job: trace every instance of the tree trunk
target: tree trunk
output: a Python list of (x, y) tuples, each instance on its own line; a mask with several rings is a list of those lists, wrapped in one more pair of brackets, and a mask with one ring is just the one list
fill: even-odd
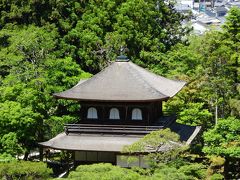
[(24, 153), (24, 160), (27, 161), (28, 160), (29, 152), (28, 151)]
[(229, 158), (227, 157), (225, 157), (224, 170), (224, 179), (229, 179), (228, 174), (229, 176), (228, 172), (229, 174)]
[[(44, 134), (43, 123), (43, 119), (41, 119), (39, 123), (39, 128), (40, 126), (38, 134), (38, 142), (43, 142), (44, 140), (44, 136), (43, 132)], [(43, 147), (41, 146), (39, 146), (39, 160), (42, 161), (43, 161)]]
[(218, 108), (217, 101), (216, 99), (215, 112), (215, 125), (217, 125), (218, 121)]
[(43, 161), (43, 147), (41, 145), (39, 148), (39, 160), (42, 161)]

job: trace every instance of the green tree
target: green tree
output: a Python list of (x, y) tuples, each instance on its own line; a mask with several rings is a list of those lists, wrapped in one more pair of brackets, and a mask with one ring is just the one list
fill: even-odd
[(222, 33), (218, 32), (213, 32), (206, 35), (206, 36), (202, 41), (203, 44), (199, 51), (203, 54), (202, 75), (204, 76), (204, 80), (201, 85), (202, 92), (201, 94), (202, 98), (206, 100), (210, 106), (208, 107), (212, 108), (212, 112), (214, 112), (217, 121), (218, 116), (223, 118), (230, 113), (230, 107), (228, 102), (230, 98), (234, 96), (236, 93), (234, 89), (234, 73), (231, 69), (232, 62), (231, 60), (231, 56), (233, 52), (231, 48), (230, 48), (228, 44), (228, 40), (223, 39)]
[[(2, 145), (1, 151), (6, 152), (14, 156), (15, 155), (19, 154), (23, 150), (22, 148), (30, 148), (34, 143), (35, 137), (33, 136), (35, 132), (36, 128), (36, 119), (40, 119), (41, 115), (38, 113), (34, 113), (30, 107), (22, 107), (20, 103), (12, 101), (5, 101), (4, 103), (0, 103), (0, 127), (1, 131), (0, 133), (0, 137), (2, 137), (0, 141), (0, 148)], [(20, 144), (22, 147), (21, 149)]]
[(21, 146), (18, 141), (18, 139), (16, 133), (12, 132), (11, 132), (7, 134), (4, 134), (0, 140), (1, 145), (2, 147), (1, 152), (3, 152), (13, 156), (17, 154), (20, 154), (24, 152)]
[(77, 22), (76, 27), (72, 29), (69, 33), (64, 36), (60, 44), (62, 49), (66, 49), (65, 52), (71, 54), (80, 63), (83, 68), (92, 72), (96, 72), (114, 59), (123, 45), (127, 50), (126, 54), (127, 54), (135, 61), (144, 65), (153, 63), (150, 54), (165, 52), (172, 46), (177, 43), (182, 41), (181, 37), (187, 34), (188, 30), (181, 26), (181, 22), (185, 17), (173, 9), (173, 4), (160, 1), (156, 2), (151, 0), (145, 1), (137, 1), (133, 0), (123, 1), (114, 1), (107, 0), (103, 1), (90, 1), (86, 6), (84, 12)]
[(135, 154), (139, 154), (147, 152), (149, 152), (147, 156), (149, 161), (149, 164), (154, 167), (158, 165), (158, 163), (163, 162), (161, 163), (166, 163), (176, 158), (185, 148), (181, 142), (179, 140), (179, 135), (173, 132), (171, 132), (171, 130), (167, 128), (162, 130), (154, 131), (149, 134), (148, 134), (142, 138), (138, 141), (129, 146), (125, 146), (123, 150), (124, 153)]
[(220, 119), (218, 124), (212, 129), (204, 133), (204, 138), (205, 146), (203, 149), (204, 152), (211, 155), (219, 155), (225, 157), (240, 157), (240, 129), (240, 120), (233, 117), (229, 117), (225, 119)]
[(51, 26), (55, 27), (59, 35), (56, 51), (59, 58), (70, 56), (78, 62), (84, 70), (87, 70), (93, 73), (97, 72), (108, 63), (109, 60), (113, 60), (119, 52), (121, 46), (125, 46), (129, 50), (127, 53), (131, 58), (143, 65), (153, 63), (152, 56), (168, 50), (176, 43), (186, 41), (182, 37), (189, 33), (189, 29), (181, 25), (182, 20), (188, 18), (174, 9), (173, 1), (164, 2), (151, 0), (143, 1), (130, 0), (124, 1), (121, 0), (115, 1), (106, 0), (102, 1), (91, 0), (93, 1), (61, 0), (57, 1), (53, 0), (46, 1), (42, 0), (35, 1), (31, 0), (22, 0), (10, 1), (0, 0), (0, 7), (1, 16), (0, 23), (0, 28), (4, 28), (10, 24), (24, 25), (28, 25), (32, 24), (41, 27)]
[[(183, 111), (189, 111), (185, 109), (188, 108), (193, 104), (204, 103), (204, 108), (214, 115), (217, 124), (218, 117), (222, 117), (229, 116), (230, 113), (238, 117), (239, 116), (237, 103), (239, 94), (236, 81), (236, 65), (234, 59), (238, 52), (232, 46), (234, 43), (228, 38), (226, 38), (226, 31), (220, 32), (213, 31), (208, 33), (204, 36), (196, 38), (194, 36), (190, 41), (191, 45), (187, 46), (177, 45), (169, 51), (165, 58), (163, 55), (162, 62), (171, 68), (165, 68), (164, 72), (171, 77), (177, 77), (188, 82), (188, 85), (175, 97), (168, 102), (166, 106), (166, 110), (176, 112), (179, 114)], [(210, 125), (212, 124), (213, 120), (209, 121)]]
[(231, 68), (234, 73), (234, 75), (233, 79), (235, 83), (235, 86), (234, 86), (236, 93), (235, 92), (235, 97), (232, 97), (230, 101), (231, 113), (231, 114), (235, 116), (240, 117), (240, 111), (239, 107), (240, 101), (240, 88), (239, 84), (240, 74), (240, 65), (239, 67), (240, 61), (240, 55), (239, 51), (240, 41), (240, 24), (239, 26), (240, 18), (240, 12), (239, 8), (235, 7), (233, 7), (229, 12), (227, 18), (227, 20), (223, 27), (224, 31), (224, 35), (226, 39), (230, 39), (232, 41), (229, 44), (233, 51), (231, 56), (232, 64)]
[(76, 18), (81, 15), (84, 10), (84, 7), (86, 3), (85, 1), (70, 0), (72, 1), (62, 0), (57, 1), (51, 0), (47, 1), (41, 0), (36, 1), (30, 0), (11, 0), (9, 1), (1, 0), (0, 3), (1, 20), (0, 22), (2, 26), (8, 23), (15, 23), (19, 25), (28, 24), (33, 24), (38, 26), (42, 26), (48, 23), (54, 23), (60, 27), (63, 34), (72, 27), (76, 22)]
[(179, 123), (195, 126), (201, 126), (208, 127), (212, 125), (211, 120), (212, 115), (208, 110), (203, 108), (204, 103), (188, 103), (179, 114), (179, 115), (178, 119), (177, 119)]
[(227, 37), (233, 40), (233, 41), (237, 43), (236, 45), (235, 43), (236, 48), (238, 45), (239, 42), (240, 44), (240, 23), (239, 25), (240, 19), (240, 12), (239, 8), (235, 7), (232, 7), (229, 12), (227, 17), (226, 18), (227, 20), (223, 26), (223, 27), (226, 32), (226, 36), (229, 36)]
[(220, 119), (217, 125), (212, 129), (211, 129), (204, 133), (204, 145), (203, 152), (204, 152), (209, 155), (215, 155), (224, 157), (226, 159), (224, 167), (224, 170), (225, 178), (229, 179), (234, 179), (239, 177), (239, 165), (236, 163), (235, 165), (235, 160), (239, 159), (240, 155), (240, 120), (233, 117), (229, 117), (225, 119)]
[[(63, 125), (60, 129), (61, 122), (53, 124), (49, 123), (50, 118), (58, 117), (58, 120), (64, 122), (75, 121), (75, 122), (79, 120), (76, 115), (79, 110), (79, 104), (62, 100), (58, 102), (53, 99), (52, 93), (62, 91), (73, 86), (82, 78), (86, 78), (90, 76), (90, 74), (83, 72), (77, 64), (70, 58), (58, 59), (55, 54), (57, 33), (50, 27), (39, 28), (34, 26), (25, 26), (21, 28), (16, 26), (10, 26), (1, 31), (1, 36), (5, 38), (0, 51), (2, 62), (8, 65), (2, 78), (0, 90), (1, 94), (0, 101), (1, 105), (0, 110), (0, 126), (3, 130), (0, 132), (2, 136), (11, 132), (16, 133), (17, 140), (21, 145), (25, 152), (26, 158), (28, 153), (32, 146), (36, 146), (36, 142), (40, 142), (51, 137), (63, 129)], [(56, 129), (51, 134), (51, 128), (56, 125)], [(66, 117), (70, 116), (71, 113), (71, 117), (67, 118)]]

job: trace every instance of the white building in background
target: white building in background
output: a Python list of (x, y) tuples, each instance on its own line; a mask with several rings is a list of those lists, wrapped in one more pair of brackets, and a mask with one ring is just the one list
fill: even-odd
[(240, 0), (176, 0), (176, 2), (175, 9), (179, 12), (186, 14), (190, 12), (192, 16), (190, 21), (186, 22), (182, 22), (183, 25), (189, 26), (193, 28), (193, 33), (198, 35), (202, 35), (203, 34), (207, 31), (211, 29), (220, 30), (222, 26), (225, 22), (226, 18), (225, 18), (228, 12), (231, 8), (235, 6), (240, 8)]
[(199, 35), (203, 35), (205, 32), (209, 31), (209, 28), (203, 23), (199, 21), (194, 21), (196, 22), (192, 22), (193, 32), (194, 34)]
[(187, 5), (188, 6), (192, 9), (193, 9), (194, 1), (195, 0), (177, 0), (177, 4)]

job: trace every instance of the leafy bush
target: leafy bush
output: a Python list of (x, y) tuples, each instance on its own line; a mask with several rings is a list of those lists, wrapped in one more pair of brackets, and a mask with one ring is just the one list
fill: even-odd
[(114, 166), (108, 163), (98, 163), (100, 164), (86, 165), (81, 165), (77, 167), (76, 171), (71, 172), (68, 178), (69, 179), (76, 180), (74, 179), (83, 180), (105, 180), (109, 179), (120, 180), (136, 180), (140, 179), (141, 176), (137, 173), (132, 170), (124, 168), (118, 167), (119, 166)]
[(165, 165), (164, 164), (161, 168), (156, 170), (152, 177), (151, 177), (148, 179), (155, 180), (167, 180), (165, 179), (170, 180), (189, 180), (193, 177), (185, 175), (183, 172), (177, 171), (179, 170), (174, 167), (170, 167)]
[(16, 158), (9, 154), (5, 153), (1, 154), (0, 155), (0, 163), (5, 162), (16, 161)]
[(71, 172), (67, 179), (76, 180), (74, 179), (83, 180), (136, 180), (149, 180), (184, 180), (201, 179), (205, 179), (206, 174), (206, 170), (204, 165), (195, 163), (193, 164), (185, 165), (180, 168), (179, 169), (173, 166), (161, 163), (158, 168), (152, 171), (134, 167), (135, 168), (129, 169), (123, 168), (106, 163), (102, 163), (98, 164), (86, 165), (81, 165), (77, 167), (76, 171)]
[(215, 175), (211, 176), (211, 180), (223, 180), (224, 179), (223, 175), (219, 174), (215, 173), (217, 174), (213, 174)]
[(194, 177), (192, 178), (201, 179), (205, 179), (206, 175), (206, 170), (204, 165), (196, 163), (192, 163), (194, 164), (185, 165), (180, 168), (179, 171), (180, 172), (184, 173), (186, 175)]
[(45, 163), (41, 162), (37, 162), (21, 161), (11, 161), (13, 162), (5, 163), (0, 163), (0, 179), (11, 179), (9, 180), (16, 179), (46, 179), (50, 177), (50, 174), (53, 172), (48, 168), (47, 168)]

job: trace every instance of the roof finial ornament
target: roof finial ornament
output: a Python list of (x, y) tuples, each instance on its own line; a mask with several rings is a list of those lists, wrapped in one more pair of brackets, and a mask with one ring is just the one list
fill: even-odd
[(121, 45), (120, 50), (120, 55), (124, 55), (125, 53), (126, 48), (125, 47)]
[(121, 46), (120, 49), (120, 56), (117, 57), (116, 61), (119, 62), (128, 62), (129, 60), (127, 56), (123, 54), (127, 53), (126, 52), (127, 48), (123, 46)]

